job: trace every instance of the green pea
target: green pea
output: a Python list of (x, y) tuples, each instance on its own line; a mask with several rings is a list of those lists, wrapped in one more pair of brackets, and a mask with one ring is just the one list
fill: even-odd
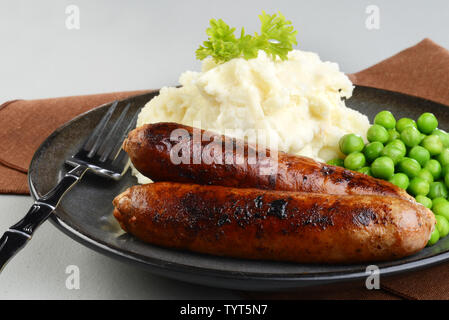
[(448, 190), (446, 186), (443, 182), (439, 181), (434, 182), (430, 183), (430, 189), (429, 187), (428, 197), (432, 199), (439, 197), (447, 198), (448, 196)]
[(400, 137), (400, 133), (395, 129), (390, 129), (388, 130), (389, 138), (387, 142), (390, 142), (396, 139), (399, 139)]
[(444, 202), (441, 201), (433, 205), (432, 210), (435, 214), (435, 215), (439, 215), (443, 216), (447, 219), (449, 219), (449, 203), (448, 201)]
[(336, 159), (332, 159), (328, 161), (327, 160), (327, 164), (335, 166), (344, 167), (344, 160), (340, 158), (334, 158)]
[(432, 233), (431, 234), (430, 238), (427, 244), (427, 246), (431, 246), (435, 244), (439, 241), (440, 236), (437, 228), (435, 227)]
[(419, 171), (421, 170), (421, 166), (420, 165), (416, 160), (411, 158), (405, 157), (399, 163), (398, 167), (399, 171), (405, 173), (409, 178), (413, 178), (418, 175)]
[(417, 128), (416, 122), (412, 119), (408, 118), (400, 118), (396, 123), (396, 130), (400, 133), (407, 127), (412, 126), (416, 128)]
[(431, 156), (434, 156), (440, 154), (443, 150), (443, 144), (440, 139), (437, 135), (429, 135), (422, 140), (421, 145), (428, 150)]
[(418, 161), (418, 163), (423, 167), (430, 158), (430, 154), (428, 150), (421, 146), (415, 146), (409, 151), (408, 156), (409, 157)]
[(391, 145), (394, 146), (399, 149), (403, 151), (404, 155), (406, 154), (407, 149), (403, 141), (399, 140), (400, 139), (396, 139), (392, 141), (387, 144), (387, 145)]
[(363, 167), (357, 170), (357, 171), (364, 174), (371, 176), (371, 171), (370, 167)]
[(425, 134), (429, 134), (436, 129), (438, 125), (438, 121), (434, 114), (426, 112), (421, 115), (417, 120), (417, 124), (419, 131), (420, 131)]
[(422, 195), (419, 195), (415, 198), (417, 202), (422, 204), (424, 206), (429, 209), (431, 209), (432, 205), (432, 201), (431, 199), (427, 197)]
[(438, 161), (434, 159), (430, 159), (425, 165), (424, 168), (430, 171), (434, 178), (434, 180), (438, 180), (440, 178), (442, 169), (441, 165)]
[(362, 138), (358, 135), (354, 134), (346, 134), (340, 139), (339, 143), (340, 149), (343, 154), (347, 155), (354, 152), (358, 152), (362, 151), (364, 147), (364, 143)]
[(404, 142), (407, 147), (413, 147), (417, 145), (421, 142), (421, 133), (415, 127), (411, 126), (410, 126), (408, 127), (407, 127), (402, 131), (400, 136), (402, 141)]
[(436, 227), (438, 230), (440, 237), (441, 239), (449, 234), (449, 222), (444, 216), (436, 215), (435, 216), (436, 222)]
[(371, 172), (374, 177), (383, 179), (387, 180), (391, 178), (393, 176), (394, 172), (394, 163), (392, 159), (383, 156), (378, 158), (374, 160), (371, 166)]
[(375, 141), (367, 144), (364, 149), (363, 152), (368, 163), (369, 162), (370, 163), (380, 156), (381, 152), (382, 151), (384, 147), (382, 143), (377, 141)]
[(387, 129), (391, 129), (395, 128), (396, 122), (396, 121), (392, 113), (388, 111), (381, 111), (376, 115), (374, 119), (374, 123), (382, 126)]
[(344, 167), (351, 170), (356, 170), (361, 168), (365, 166), (366, 162), (365, 156), (360, 152), (353, 152), (346, 157), (344, 161)]
[(405, 151), (400, 149), (401, 148), (396, 147), (396, 145), (392, 144), (386, 144), (388, 145), (384, 147), (381, 153), (381, 156), (386, 156), (392, 159), (395, 165), (399, 163), (400, 159), (401, 161), (405, 155)]
[(441, 197), (437, 197), (437, 198), (432, 199), (432, 208), (434, 208), (437, 204), (442, 203), (446, 203), (449, 201), (445, 198)]
[(389, 135), (386, 129), (380, 125), (374, 124), (368, 129), (367, 133), (367, 137), (368, 141), (372, 142), (377, 141), (382, 143), (386, 143), (389, 139)]
[(444, 147), (447, 148), (449, 147), (449, 134), (443, 130), (439, 129), (435, 129), (432, 133), (432, 135), (437, 135), (440, 139), (443, 144)]
[(449, 165), (449, 148), (444, 148), (443, 150), (436, 158), (440, 163), (442, 167), (445, 166)]
[(429, 183), (423, 179), (419, 178), (420, 177), (416, 177), (411, 180), (408, 188), (407, 191), (411, 194), (415, 196), (420, 195), (426, 196), (429, 192), (429, 187), (430, 189)]
[(433, 176), (429, 170), (425, 168), (423, 168), (418, 172), (417, 177), (418, 177), (427, 181), (429, 184), (434, 181), (434, 177)]
[(402, 189), (406, 190), (409, 186), (409, 179), (407, 175), (403, 173), (395, 173), (388, 181)]

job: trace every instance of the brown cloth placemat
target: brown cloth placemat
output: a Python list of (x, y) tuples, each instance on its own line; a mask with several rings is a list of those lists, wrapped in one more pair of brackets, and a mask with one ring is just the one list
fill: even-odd
[(449, 51), (429, 39), (425, 39), (413, 47), (402, 51), (392, 57), (385, 60), (371, 67), (354, 74), (350, 75), (351, 80), (358, 85), (373, 87), (407, 94), (423, 98), (447, 105), (449, 105)]
[[(104, 103), (149, 91), (150, 90), (82, 96), (34, 100), (17, 100), (7, 102), (0, 106), (0, 181), (0, 193), (21, 194), (28, 194), (26, 172), (34, 152), (50, 133), (73, 117)], [(437, 102), (449, 105), (449, 51), (428, 39), (425, 39), (419, 43), (363, 71), (350, 75), (351, 79), (355, 84), (395, 91), (428, 99)], [(438, 266), (408, 274), (385, 278), (381, 277), (381, 290), (365, 290), (364, 282), (336, 284), (302, 289), (295, 292), (275, 293), (247, 293), (241, 294), (247, 298), (288, 299), (449, 299), (449, 264)]]
[(0, 106), (0, 148), (0, 193), (21, 194), (29, 194), (26, 174), (34, 152), (46, 138), (57, 128), (78, 115), (107, 102), (149, 92), (150, 90), (135, 91), (68, 97), (33, 100), (15, 100), (6, 102)]

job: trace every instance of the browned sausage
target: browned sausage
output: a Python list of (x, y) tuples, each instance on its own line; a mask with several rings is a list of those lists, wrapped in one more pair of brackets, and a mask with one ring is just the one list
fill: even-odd
[(210, 186), (165, 182), (133, 186), (114, 199), (114, 214), (124, 230), (147, 242), (158, 245), (223, 256), (253, 259), (315, 263), (349, 263), (397, 259), (417, 252), (425, 246), (435, 223), (434, 215), (422, 205), (396, 197), (373, 195), (333, 195)]
[[(227, 186), (231, 187), (252, 188), (347, 195), (352, 194), (373, 194), (399, 197), (415, 201), (405, 191), (386, 181), (378, 179), (356, 172), (318, 162), (310, 158), (283, 153), (279, 152), (278, 157), (271, 157), (272, 151), (266, 150), (268, 162), (261, 156), (254, 164), (248, 163), (248, 156), (257, 153), (257, 148), (238, 140), (219, 135), (212, 135), (211, 141), (201, 141), (201, 150), (194, 149), (193, 134), (194, 128), (174, 123), (156, 123), (142, 126), (130, 132), (123, 146), (137, 170), (154, 181), (168, 181)], [(188, 162), (176, 164), (171, 160), (171, 154), (179, 154), (183, 150), (187, 150)], [(213, 155), (215, 150), (219, 150), (218, 155), (210, 158), (217, 160), (209, 164), (202, 161), (200, 151), (204, 154)], [(171, 133), (181, 129), (185, 131), (185, 137), (178, 139), (171, 139)], [(277, 169), (269, 174), (261, 174), (264, 170), (277, 161)], [(231, 152), (226, 153), (226, 144), (229, 140), (233, 146)], [(200, 159), (201, 164), (195, 164), (194, 159)], [(237, 159), (243, 157), (243, 163), (239, 164)], [(205, 131), (200, 131), (203, 136)], [(225, 159), (231, 159), (230, 163)]]

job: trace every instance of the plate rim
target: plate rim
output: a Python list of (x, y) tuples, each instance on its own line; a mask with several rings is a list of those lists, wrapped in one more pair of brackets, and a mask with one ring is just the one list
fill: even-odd
[[(192, 275), (203, 277), (213, 277), (228, 280), (274, 281), (292, 284), (288, 286), (269, 286), (276, 288), (298, 287), (298, 283), (318, 284), (325, 282), (350, 281), (366, 278), (368, 274), (362, 271), (351, 272), (343, 271), (327, 272), (322, 274), (290, 273), (282, 274), (262, 272), (261, 273), (246, 271), (230, 271), (198, 267), (175, 262), (168, 262), (164, 260), (132, 253), (112, 247), (76, 229), (58, 216), (58, 207), (50, 217), (50, 222), (66, 235), (85, 246), (102, 254), (130, 263), (134, 263), (160, 271), (169, 271), (175, 273), (188, 273)], [(409, 271), (415, 271), (433, 266), (449, 260), (449, 250), (432, 256), (413, 261), (403, 263), (398, 265), (379, 267), (381, 276), (388, 276)], [(107, 107), (112, 101), (100, 105), (80, 114), (59, 127), (44, 140), (34, 153), (28, 170), (27, 179), (31, 197), (36, 201), (38, 194), (32, 179), (33, 166), (42, 150), (51, 140), (63, 130), (77, 120), (98, 109)], [(449, 108), (447, 105), (427, 99), (394, 91), (365, 86), (356, 85), (355, 88), (366, 88), (379, 91), (384, 91), (398, 95), (405, 96)], [(159, 92), (159, 88), (142, 94), (133, 95), (120, 100), (124, 101), (145, 95), (152, 94), (156, 97)], [(376, 261), (365, 265), (375, 265)], [(158, 273), (163, 276), (170, 276), (166, 274)], [(236, 259), (244, 261), (246, 259)]]

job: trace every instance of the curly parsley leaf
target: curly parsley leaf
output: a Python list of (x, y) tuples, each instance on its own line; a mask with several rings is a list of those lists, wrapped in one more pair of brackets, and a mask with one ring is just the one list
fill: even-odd
[(290, 21), (286, 20), (281, 13), (270, 15), (264, 12), (259, 16), (261, 23), (261, 29), (260, 36), (257, 32), (253, 35), (245, 34), (243, 27), (241, 31), (240, 38), (237, 39), (234, 34), (235, 29), (228, 26), (223, 20), (219, 19), (218, 21), (214, 19), (210, 20), (210, 26), (206, 31), (209, 40), (203, 42), (203, 45), (198, 48), (196, 52), (197, 59), (202, 60), (210, 56), (218, 63), (222, 63), (238, 57), (242, 57), (246, 60), (256, 58), (259, 50), (263, 50), (274, 60), (278, 57), (283, 60), (287, 59), (288, 52), (293, 49), (293, 45), (297, 44), (296, 37), (297, 31), (295, 31)]
[(224, 21), (220, 19), (218, 21), (213, 18), (210, 22), (210, 27), (206, 31), (209, 37), (208, 41), (204, 41), (202, 46), (200, 46), (196, 52), (197, 59), (202, 60), (209, 56), (212, 56), (216, 62), (225, 61), (238, 57), (240, 53), (240, 49), (238, 45), (238, 39), (236, 39), (234, 34), (235, 28), (230, 28)]
[(262, 24), (261, 29), (261, 37), (263, 37), (266, 42), (266, 46), (263, 50), (274, 59), (278, 56), (283, 60), (287, 59), (287, 53), (293, 49), (293, 45), (297, 45), (296, 37), (297, 31), (295, 31), (289, 20), (286, 20), (284, 16), (279, 12), (279, 16), (274, 15), (269, 15), (264, 12), (259, 17)]

